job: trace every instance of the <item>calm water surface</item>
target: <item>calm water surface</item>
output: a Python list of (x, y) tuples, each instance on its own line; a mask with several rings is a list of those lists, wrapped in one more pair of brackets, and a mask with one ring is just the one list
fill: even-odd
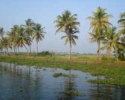
[[(76, 78), (72, 77), (71, 78), (67, 77), (60, 77), (56, 78), (52, 76), (54, 75), (52, 74), (61, 72), (62, 73), (69, 74), (69, 71), (63, 70), (64, 69), (52, 68), (47, 68), (41, 67), (43, 68), (39, 68), (32, 66), (19, 66), (12, 64), (4, 63), (0, 63), (0, 100), (125, 100), (125, 88), (119, 86), (115, 86), (107, 84), (106, 85), (102, 84), (91, 83), (87, 82), (88, 79), (92, 79), (97, 78), (96, 76), (92, 76), (88, 73), (80, 72), (82, 71), (71, 70), (71, 74), (73, 74), (77, 76)], [(85, 95), (83, 96), (67, 95), (66, 92), (68, 90), (76, 90), (83, 94)]]

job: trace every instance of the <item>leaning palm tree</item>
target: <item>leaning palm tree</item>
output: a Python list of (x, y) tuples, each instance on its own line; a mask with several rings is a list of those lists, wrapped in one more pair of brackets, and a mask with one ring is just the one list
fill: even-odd
[(38, 42), (44, 38), (44, 32), (45, 34), (44, 29), (45, 28), (41, 28), (43, 27), (39, 24), (35, 24), (34, 28), (33, 26), (33, 32), (34, 30), (33, 35), (33, 39), (35, 39), (37, 44), (37, 55), (38, 53)]
[(77, 32), (78, 30), (78, 25), (80, 25), (79, 21), (78, 23), (77, 20), (76, 16), (78, 16), (76, 14), (72, 15), (71, 15), (70, 11), (68, 11), (66, 10), (62, 15), (58, 15), (56, 20), (54, 22), (56, 23), (55, 27), (59, 28), (56, 30), (56, 34), (58, 32), (65, 32), (66, 34), (67, 39), (69, 44), (69, 59), (71, 59), (71, 52), (72, 38), (72, 34), (73, 32)]
[(0, 28), (0, 37), (3, 38), (4, 32), (3, 28)]
[[(100, 7), (98, 7), (96, 12), (93, 12), (93, 16), (88, 16), (87, 19), (91, 20), (90, 25), (91, 30), (92, 28), (92, 34), (94, 31), (94, 34), (96, 30), (99, 29), (105, 29), (110, 25), (112, 24), (107, 20), (113, 16), (111, 15), (106, 13), (106, 9), (104, 9)], [(98, 55), (100, 56), (98, 56), (100, 60), (101, 53), (100, 50), (100, 41), (101, 39), (98, 41), (99, 46), (98, 44), (98, 46), (99, 50), (98, 48)], [(102, 35), (103, 34), (101, 30), (98, 34), (101, 34), (98, 36), (101, 36), (100, 38), (102, 38)]]
[(116, 33), (116, 27), (108, 27), (106, 31), (106, 36), (102, 43), (104, 44), (104, 46), (100, 48), (103, 49), (108, 49), (106, 51), (107, 59), (109, 59), (111, 50), (114, 49), (115, 52), (117, 56), (116, 56), (118, 60), (118, 50), (121, 49), (125, 50), (125, 48), (123, 44), (119, 42), (120, 36), (120, 34), (118, 33)]

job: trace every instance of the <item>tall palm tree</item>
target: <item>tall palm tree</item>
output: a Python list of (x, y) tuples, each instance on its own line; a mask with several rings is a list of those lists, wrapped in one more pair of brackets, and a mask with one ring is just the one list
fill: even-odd
[[(95, 34), (95, 30), (96, 32), (99, 27), (100, 32), (97, 34), (101, 37), (99, 38), (102, 38), (102, 34), (103, 34), (101, 30), (104, 29), (105, 29), (110, 25), (112, 24), (107, 20), (113, 16), (111, 15), (106, 13), (106, 9), (100, 8), (102, 7), (98, 7), (96, 12), (93, 12), (93, 16), (88, 16), (87, 19), (91, 20), (90, 25), (91, 30), (92, 28), (92, 34), (94, 32)], [(101, 39), (98, 39), (98, 54), (99, 60), (101, 55), (100, 48), (100, 43)]]
[(71, 15), (70, 11), (66, 10), (62, 15), (58, 15), (56, 20), (54, 22), (56, 23), (55, 27), (59, 28), (56, 30), (56, 34), (58, 32), (65, 32), (66, 34), (69, 45), (69, 59), (71, 59), (71, 51), (72, 37), (72, 33), (76, 31), (77, 33), (78, 29), (78, 25), (80, 25), (79, 21), (78, 23), (77, 21), (77, 17), (76, 19), (77, 15), (78, 14), (75, 14)]
[(37, 44), (37, 55), (38, 53), (38, 42), (44, 38), (44, 32), (45, 34), (44, 29), (44, 27), (43, 29), (41, 25), (37, 23), (37, 25), (36, 23), (34, 27), (33, 28), (33, 32), (34, 30), (33, 35), (33, 39), (35, 39)]
[(4, 33), (4, 29), (2, 28), (0, 28), (0, 37), (3, 38)]
[(103, 49), (108, 49), (106, 51), (107, 59), (109, 59), (111, 50), (114, 49), (115, 52), (117, 56), (116, 56), (118, 60), (118, 50), (121, 49), (125, 49), (124, 45), (123, 44), (119, 42), (120, 36), (120, 34), (118, 33), (116, 33), (116, 27), (108, 27), (106, 31), (106, 36), (102, 43), (104, 44), (104, 46), (100, 48)]
[(26, 32), (30, 38), (29, 44), (30, 42), (29, 46), (30, 52), (31, 54), (31, 41), (33, 33), (34, 22), (30, 19), (28, 19), (25, 21), (26, 25), (22, 25), (25, 27), (26, 31)]

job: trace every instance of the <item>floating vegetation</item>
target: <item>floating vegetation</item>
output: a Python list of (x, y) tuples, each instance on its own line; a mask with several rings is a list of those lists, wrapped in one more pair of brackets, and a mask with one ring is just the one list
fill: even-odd
[[(52, 75), (54, 76), (52, 77), (68, 77), (70, 76), (64, 73), (56, 73)], [(74, 77), (78, 77), (76, 75), (72, 74), (71, 77), (76, 78)]]
[(52, 75), (54, 76), (52, 77), (63, 77), (61, 76), (65, 77), (68, 77), (68, 75), (63, 73), (56, 73)]
[(66, 93), (67, 95), (71, 95), (80, 96), (85, 96), (85, 94), (83, 94), (80, 92), (76, 90), (67, 90)]

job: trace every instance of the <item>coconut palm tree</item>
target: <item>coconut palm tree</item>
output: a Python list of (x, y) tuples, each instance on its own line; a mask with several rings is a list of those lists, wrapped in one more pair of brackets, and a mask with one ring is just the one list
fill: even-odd
[(97, 42), (98, 47), (97, 51), (99, 59), (100, 57), (100, 41), (102, 41), (104, 39), (105, 35), (106, 34), (99, 34), (101, 33), (99, 32), (104, 33), (104, 29), (100, 28), (97, 28), (94, 32), (90, 33), (89, 33), (91, 37), (90, 39), (90, 43)]
[(18, 30), (18, 34), (17, 34), (15, 42), (15, 47), (16, 45), (19, 49), (19, 47), (23, 47), (23, 45), (26, 49), (28, 54), (28, 50), (26, 46), (27, 45), (31, 44), (29, 42), (31, 41), (30, 38), (26, 33), (25, 27), (24, 29), (21, 25)]
[(3, 38), (4, 33), (4, 29), (2, 28), (0, 28), (0, 37)]
[(120, 14), (120, 20), (119, 18), (118, 22), (120, 25), (121, 30), (118, 32), (120, 33), (124, 36), (122, 38), (122, 42), (124, 42), (125, 44), (125, 12)]
[[(78, 39), (78, 36), (76, 35), (75, 34), (80, 31), (76, 31), (75, 33), (73, 31), (70, 38), (70, 41), (68, 36), (66, 33), (66, 35), (61, 37), (61, 39), (64, 39), (65, 37), (65, 44), (69, 43), (70, 42), (72, 42), (69, 44), (71, 44), (70, 46), (72, 47), (72, 44), (75, 45), (76, 45), (76, 43), (75, 39)], [(71, 49), (69, 46), (69, 52), (71, 53)], [(71, 54), (70, 54), (70, 55), (71, 55)]]
[(120, 49), (124, 49), (125, 51), (125, 48), (123, 44), (119, 42), (120, 36), (120, 34), (118, 33), (116, 33), (116, 27), (108, 27), (105, 33), (106, 35), (106, 36), (102, 43), (104, 44), (104, 46), (100, 48), (103, 49), (108, 49), (106, 51), (107, 59), (109, 59), (111, 50), (114, 49), (115, 52), (117, 56), (116, 56), (118, 60), (118, 50)]
[(56, 34), (58, 32), (65, 32), (66, 33), (66, 37), (69, 39), (67, 39), (69, 44), (69, 59), (71, 59), (71, 50), (72, 38), (72, 34), (74, 31), (78, 31), (78, 25), (80, 25), (79, 21), (78, 23), (77, 21), (77, 17), (76, 19), (77, 15), (75, 14), (71, 15), (71, 12), (67, 10), (61, 15), (58, 15), (57, 18), (54, 22), (56, 23), (55, 27), (59, 28), (56, 30)]
[(5, 37), (1, 39), (0, 42), (0, 49), (3, 50), (5, 49), (5, 54), (8, 54), (8, 50), (10, 47), (8, 40), (8, 39), (9, 38)]
[(118, 23), (120, 23), (122, 27), (123, 26), (125, 25), (125, 12), (124, 12), (120, 14), (120, 20), (119, 18)]
[[(100, 30), (105, 29), (110, 25), (112, 24), (107, 20), (113, 16), (111, 15), (106, 13), (106, 9), (104, 9), (100, 7), (98, 7), (96, 12), (93, 12), (93, 16), (88, 16), (87, 19), (91, 20), (90, 25), (90, 29), (92, 29), (92, 34), (94, 32), (95, 34), (95, 30), (96, 32), (99, 27), (100, 32), (98, 34), (100, 37), (101, 38), (102, 38), (102, 34), (104, 33), (100, 33), (103, 32)], [(102, 39), (98, 40), (98, 50), (99, 60), (101, 55), (100, 48), (100, 40)]]
[(30, 38), (30, 42), (29, 40), (30, 45), (29, 43), (30, 52), (31, 54), (31, 41), (33, 33), (34, 22), (30, 19), (26, 19), (28, 20), (25, 20), (26, 25), (22, 25), (25, 27), (26, 31), (26, 32)]
[(34, 38), (37, 44), (37, 55), (38, 53), (38, 42), (44, 38), (44, 32), (45, 34), (44, 29), (44, 27), (43, 29), (41, 25), (37, 23), (37, 25), (36, 23), (34, 27), (33, 28), (33, 32), (34, 30), (33, 35), (33, 40)]
[(18, 25), (14, 25), (11, 29), (10, 33), (9, 31), (7, 35), (9, 36), (8, 37), (9, 41), (8, 39), (9, 42), (12, 46), (14, 50), (14, 54), (15, 53), (16, 47), (15, 43), (16, 45), (16, 40), (18, 32), (19, 26)]

